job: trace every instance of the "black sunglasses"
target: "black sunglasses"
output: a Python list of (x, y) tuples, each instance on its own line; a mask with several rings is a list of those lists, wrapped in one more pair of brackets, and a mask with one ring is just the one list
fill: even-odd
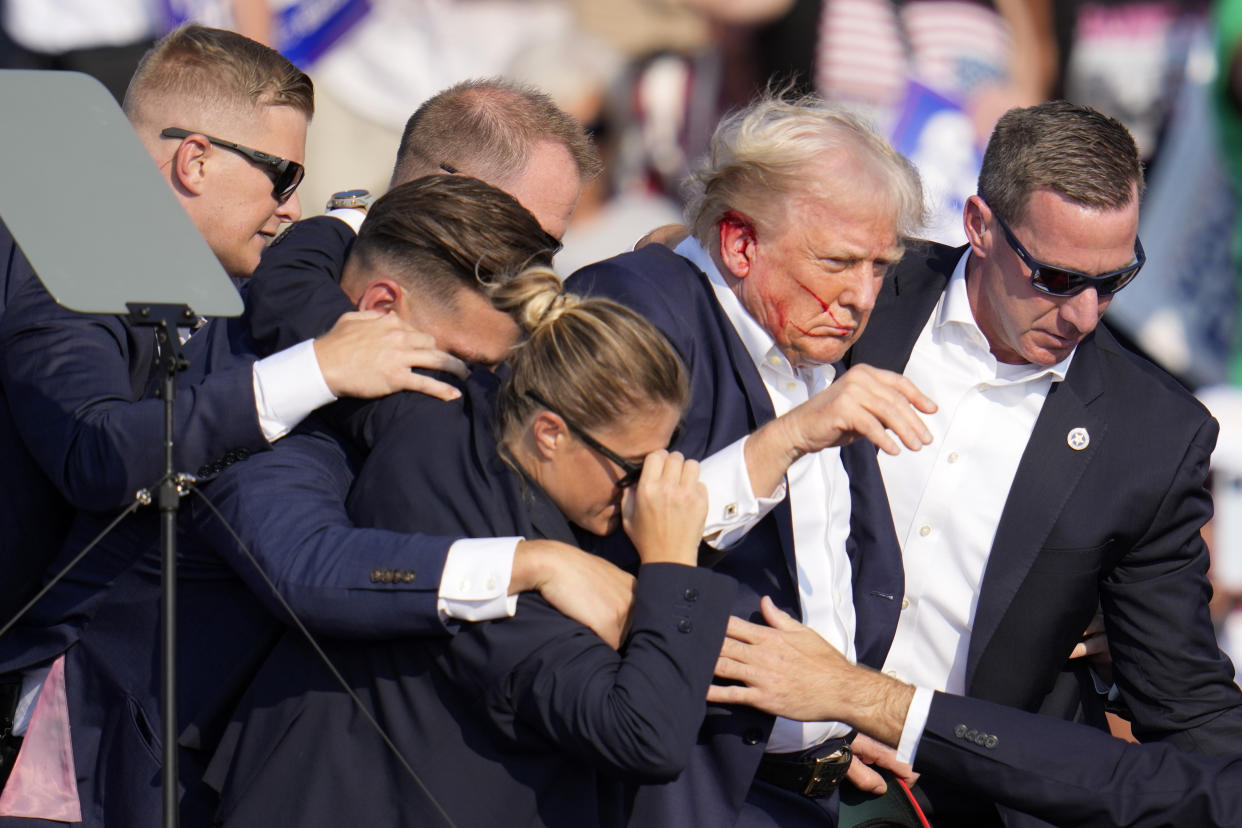
[(622, 457), (592, 437), (568, 418), (548, 403), (537, 393), (533, 391), (526, 391), (525, 396), (549, 411), (558, 415), (564, 422), (567, 428), (586, 445), (617, 465), (624, 472), (615, 484), (620, 490), (633, 486), (638, 480), (643, 468), (643, 462), (635, 463)]
[(1016, 238), (1006, 222), (997, 214), (993, 213), (1010, 246), (1030, 271), (1030, 284), (1036, 289), (1048, 295), (1060, 297), (1071, 297), (1090, 287), (1094, 287), (1099, 297), (1109, 296), (1119, 291), (1133, 280), (1145, 263), (1145, 253), (1137, 234), (1135, 240), (1135, 261), (1130, 265), (1108, 273), (1093, 275), (1062, 267), (1047, 264), (1033, 257)]
[(305, 171), (301, 164), (266, 153), (229, 141), (179, 128), (166, 128), (161, 132), (161, 136), (167, 138), (183, 139), (194, 134), (201, 134), (212, 144), (238, 153), (263, 168), (273, 183), (273, 197), (281, 204), (285, 203), (294, 193), (302, 181)]

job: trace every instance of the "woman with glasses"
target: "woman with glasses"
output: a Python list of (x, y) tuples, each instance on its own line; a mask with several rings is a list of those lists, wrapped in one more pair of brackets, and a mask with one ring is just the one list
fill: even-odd
[[(631, 311), (610, 301), (566, 295), (552, 271), (538, 268), (492, 290), (495, 305), (510, 312), (528, 335), (497, 373), (477, 369), (464, 384), (462, 400), (447, 404), (418, 395), (401, 395), (359, 411), (352, 430), (371, 450), (351, 494), (350, 511), (361, 525), (445, 535), (546, 537), (582, 545), (623, 527), (637, 552), (637, 577), (630, 629), (618, 651), (532, 593), (522, 594), (514, 618), (463, 627), (451, 640), (329, 644), (327, 652), (360, 698), (361, 708), (333, 681), (302, 639), (287, 635), (252, 688), (218, 817), (224, 825), (581, 826), (625, 824), (632, 786), (674, 779), (692, 752), (736, 584), (695, 565), (707, 504), (696, 463), (666, 451), (689, 396), (684, 368), (662, 335)], [(396, 567), (371, 574), (377, 589), (417, 576)], [(292, 675), (308, 690), (294, 699), (280, 695)]]

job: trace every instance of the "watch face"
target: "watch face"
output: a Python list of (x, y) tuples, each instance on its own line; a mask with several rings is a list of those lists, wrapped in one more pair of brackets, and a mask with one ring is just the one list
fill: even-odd
[(342, 200), (363, 198), (369, 195), (369, 191), (362, 189), (353, 189), (335, 193), (331, 196), (333, 200)]

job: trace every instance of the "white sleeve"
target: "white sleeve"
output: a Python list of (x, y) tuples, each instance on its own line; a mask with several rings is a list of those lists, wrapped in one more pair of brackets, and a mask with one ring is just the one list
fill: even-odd
[(785, 498), (787, 487), (783, 481), (769, 497), (756, 497), (752, 491), (744, 453), (744, 445), (747, 438), (743, 438), (701, 461), (700, 478), (708, 490), (709, 504), (703, 539), (714, 548), (724, 550), (729, 549), (743, 538), (773, 507)]
[(253, 363), (253, 379), (256, 407), (262, 432), (269, 442), (274, 442), (285, 435), (314, 410), (335, 400), (324, 379), (313, 348), (313, 340), (308, 340)]
[(914, 761), (916, 751), (923, 734), (928, 718), (934, 691), (923, 687), (916, 687), (915, 692), (908, 710), (900, 741), (897, 747), (897, 761), (912, 765)]
[(481, 539), (464, 539), (456, 541), (449, 548), (439, 588), (437, 607), (443, 618), (465, 621), (483, 621), (513, 616), (516, 610), (517, 596), (509, 594), (516, 544), (524, 538), (518, 537)]

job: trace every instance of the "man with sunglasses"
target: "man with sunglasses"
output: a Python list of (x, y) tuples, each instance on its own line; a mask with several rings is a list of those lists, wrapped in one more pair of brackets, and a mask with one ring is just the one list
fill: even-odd
[[(9, 251), (5, 311), (0, 326), (0, 419), (5, 497), (0, 499), (0, 620), (7, 622), (71, 530), (62, 564), (161, 473), (163, 403), (151, 395), (157, 379), (155, 333), (115, 317), (73, 313), (56, 305), (19, 252)], [(17, 685), (26, 705), (0, 704), (0, 735), (6, 759), (49, 675), (58, 702), (50, 721), (72, 737), (71, 753), (63, 740), (57, 744), (63, 787), (40, 786), (47, 773), (23, 774), (21, 758), (5, 791), (22, 805), (0, 799), (0, 814), (40, 815), (95, 824), (144, 825), (158, 819), (158, 807), (150, 808), (157, 746), (149, 723), (158, 720), (158, 692), (150, 678), (158, 598), (142, 579), (150, 571), (138, 564), (144, 546), (131, 539), (158, 535), (153, 515), (141, 513), (125, 522), (130, 544), (115, 535), (110, 548), (98, 547), (0, 641), (0, 674), (7, 689)], [(139, 66), (125, 101), (126, 115), (171, 189), (230, 276), (248, 277), (275, 231), (301, 214), (295, 191), (301, 172), (306, 126), (313, 108), (311, 80), (275, 51), (230, 32), (189, 25), (162, 39)], [(174, 426), (177, 470), (208, 477), (249, 454), (263, 452), (313, 409), (341, 395), (379, 396), (401, 388), (456, 395), (446, 384), (410, 370), (415, 366), (464, 371), (463, 365), (393, 315), (353, 313), (316, 339), (256, 363), (241, 322), (214, 321), (180, 332), (191, 367), (180, 374)], [(183, 671), (181, 685), (197, 701), (211, 687), (224, 687), (238, 663), (227, 659), (227, 649), (183, 643), (182, 651), (193, 653), (194, 671)], [(246, 609), (235, 603), (207, 601), (219, 636), (248, 620)]]
[[(1219, 652), (1208, 612), (1208, 551), (1199, 533), (1212, 511), (1203, 485), (1218, 425), (1169, 375), (1121, 347), (1099, 320), (1114, 296), (1139, 273), (1145, 258), (1137, 233), (1143, 176), (1133, 139), (1120, 123), (1085, 107), (1051, 101), (1001, 117), (984, 156), (977, 192), (964, 207), (967, 248), (917, 244), (885, 282), (867, 330), (850, 352), (850, 361), (902, 372), (940, 405), (925, 421), (934, 438), (929, 450), (879, 458), (905, 564), (905, 601), (884, 670), (910, 683), (1064, 717), (1078, 710), (1081, 685), (1089, 716), (1103, 721), (1096, 681), (1081, 660), (1066, 663), (1089, 622), (1102, 607), (1119, 698), (1141, 740), (1163, 740), (1204, 753), (1228, 752), (1242, 742), (1242, 702), (1229, 661)], [(953, 790), (950, 780), (925, 774), (918, 782), (936, 819), (982, 826), (998, 818), (994, 808)], [(926, 713), (931, 691), (923, 691), (913, 710)], [(908, 760), (914, 739), (897, 754)]]

